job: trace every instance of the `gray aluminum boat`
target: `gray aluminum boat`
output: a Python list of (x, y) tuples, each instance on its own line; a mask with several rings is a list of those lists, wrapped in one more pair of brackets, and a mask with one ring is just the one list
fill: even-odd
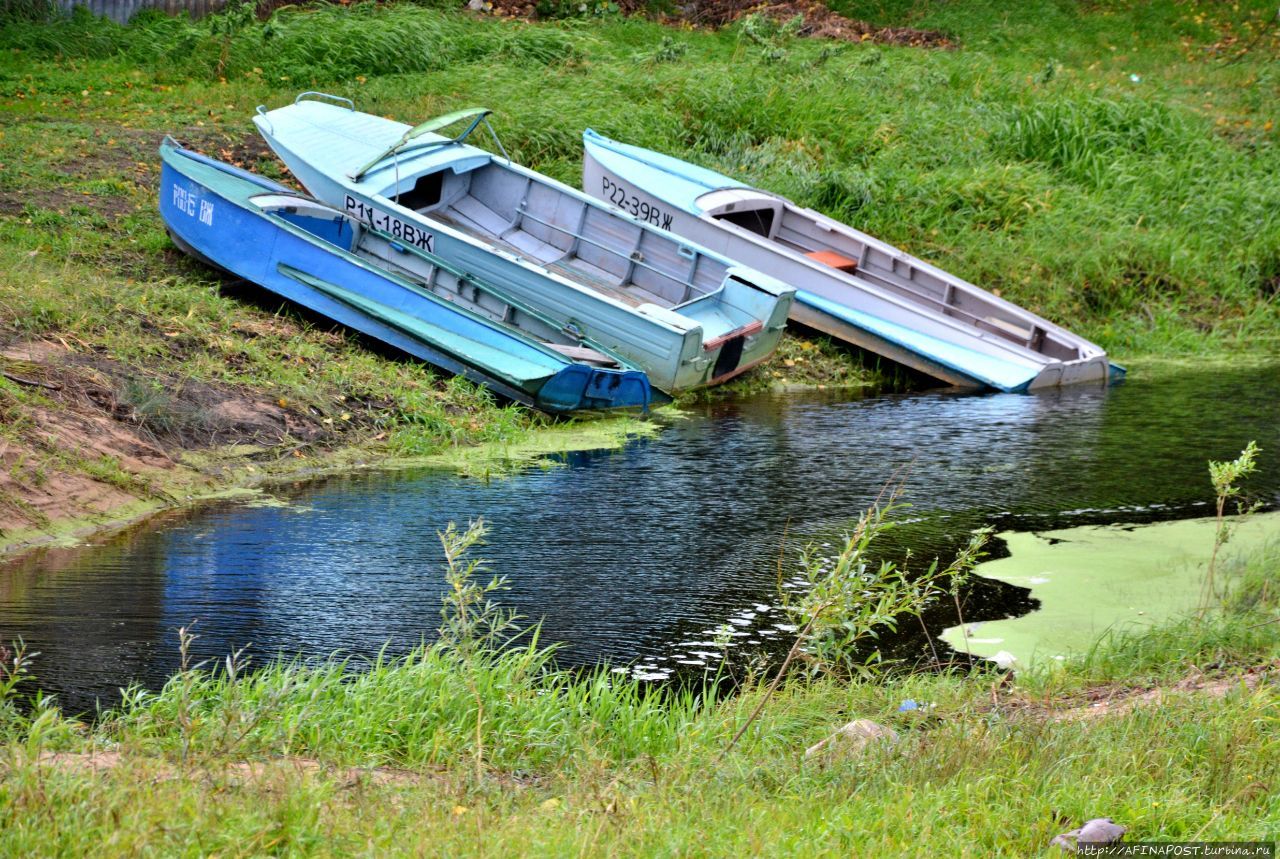
[[(355, 110), (347, 99), (306, 92), (292, 104), (258, 114), (254, 123), (299, 181), (317, 197), (398, 240), (428, 251), (465, 275), (493, 284), (509, 297), (581, 339), (594, 343), (645, 371), (654, 387), (670, 393), (724, 382), (770, 356), (778, 344), (795, 292), (779, 281), (617, 211), (583, 193), (465, 142), (490, 113), (482, 108), (460, 111), (413, 127)], [(456, 124), (465, 128), (456, 138), (435, 133)]]
[(752, 188), (712, 171), (654, 151), (614, 141), (588, 130), (584, 135), (584, 189), (599, 198), (738, 262), (768, 273), (798, 289), (790, 318), (951, 384), (1017, 392), (1083, 382), (1101, 382), (1123, 374), (1123, 368), (1110, 364), (1102, 348), (1032, 313), (853, 228), (766, 191)]

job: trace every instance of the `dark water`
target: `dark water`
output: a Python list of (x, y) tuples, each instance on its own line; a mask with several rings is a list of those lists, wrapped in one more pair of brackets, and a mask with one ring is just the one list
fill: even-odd
[[(259, 659), (278, 654), (371, 653), (388, 641), (396, 651), (431, 637), (439, 619), (439, 527), (483, 515), (493, 527), (483, 556), (512, 582), (503, 602), (544, 623), (544, 639), (566, 642), (562, 662), (635, 664), (647, 671), (701, 659), (710, 630), (729, 621), (744, 648), (780, 639), (774, 596), (783, 529), (791, 549), (808, 540), (832, 545), (898, 468), (911, 462), (905, 488), (913, 519), (883, 551), (945, 558), (978, 525), (1024, 529), (1205, 515), (1210, 497), (1204, 461), (1232, 457), (1252, 438), (1266, 451), (1253, 486), (1270, 505), (1280, 501), (1280, 366), (1225, 372), (1165, 371), (1108, 389), (1085, 387), (1027, 396), (934, 393), (853, 400), (822, 396), (771, 397), (705, 408), (674, 420), (659, 437), (615, 451), (568, 455), (564, 466), (488, 483), (422, 471), (332, 479), (277, 491), (291, 507), (213, 506), (86, 547), (38, 553), (0, 568), (0, 641), (20, 637), (41, 654), (35, 665), (42, 686), (79, 708), (131, 681), (158, 684), (177, 664), (175, 628), (198, 617), (199, 652), (217, 657), (244, 645)], [(971, 593), (965, 617), (972, 620), (1023, 613), (1036, 605), (1022, 589), (991, 582)], [(952, 621), (943, 611), (929, 621), (936, 628)]]

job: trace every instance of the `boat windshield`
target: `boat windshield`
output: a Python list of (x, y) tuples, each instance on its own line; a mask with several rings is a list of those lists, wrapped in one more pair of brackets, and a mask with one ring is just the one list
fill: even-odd
[(773, 238), (781, 219), (782, 201), (770, 195), (753, 189), (738, 188), (717, 190), (700, 196), (695, 203), (706, 215), (714, 219), (732, 224), (766, 238)]
[[(407, 130), (402, 137), (350, 176), (351, 180), (358, 181), (387, 159), (413, 148), (431, 148), (462, 145), (477, 127), (483, 124), (508, 163), (511, 159), (487, 118), (493, 112), (486, 108), (471, 108), (447, 114), (427, 121)], [(436, 133), (448, 127), (463, 122), (468, 123), (461, 133), (451, 138), (441, 136)], [(429, 139), (418, 140), (424, 137)]]
[(357, 230), (350, 217), (336, 209), (314, 200), (303, 197), (285, 194), (269, 194), (252, 197), (250, 201), (262, 211), (277, 217), (305, 230), (315, 236), (336, 246), (349, 251), (353, 248)]

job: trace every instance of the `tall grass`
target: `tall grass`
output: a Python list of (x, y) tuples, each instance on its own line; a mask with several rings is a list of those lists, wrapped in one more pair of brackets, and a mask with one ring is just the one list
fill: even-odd
[(1038, 103), (1013, 111), (1008, 126), (995, 137), (995, 144), (1017, 158), (1045, 164), (1078, 181), (1100, 187), (1122, 172), (1119, 168), (1130, 158), (1142, 160), (1173, 155), (1193, 162), (1197, 150), (1205, 143), (1204, 138), (1189, 126), (1185, 118), (1161, 104), (1134, 99), (1124, 101), (1090, 98)]
[[(447, 647), (424, 646), (401, 658), (376, 657), (372, 661), (332, 660), (318, 667), (294, 663), (272, 664), (242, 678), (213, 672), (177, 676), (156, 695), (134, 690), (102, 727), (109, 735), (135, 737), (153, 753), (172, 751), (179, 736), (206, 755), (293, 754), (358, 765), (387, 764), (415, 768), (473, 760), (480, 742), (487, 766), (500, 770), (562, 771), (581, 759), (584, 748), (619, 764), (680, 744), (682, 728), (711, 703), (690, 693), (651, 693), (637, 683), (600, 670), (584, 677), (553, 668), (550, 649), (533, 645), (470, 659)], [(181, 732), (183, 700), (195, 702), (186, 733)]]
[(252, 72), (268, 75), (270, 80), (331, 81), (363, 76), (391, 75), (433, 71), (459, 64), (479, 62), (549, 65), (578, 60), (593, 39), (580, 31), (514, 24), (498, 27), (460, 16), (433, 13), (414, 5), (388, 5), (366, 2), (348, 6), (287, 7), (278, 11), (265, 23), (228, 28), (224, 20), (235, 14), (234, 10), (195, 21), (152, 13), (140, 13), (125, 27), (80, 11), (41, 27), (7, 26), (0, 28), (0, 40), (38, 56), (95, 59), (119, 57), (146, 64), (163, 64), (172, 72), (237, 75)]
[[(410, 121), (468, 103), (499, 107), (498, 127), (516, 158), (573, 185), (580, 181), (582, 127), (681, 156), (832, 214), (1119, 350), (1203, 350), (1207, 343), (1274, 344), (1280, 276), (1280, 156), (1275, 145), (1275, 77), (1266, 40), (1237, 63), (1199, 62), (1225, 28), (1257, 24), (1254, 7), (1201, 9), (1165, 0), (1138, 9), (1069, 7), (1044, 1), (1011, 11), (1002, 4), (858, 3), (855, 13), (953, 30), (962, 44), (956, 52), (824, 44), (771, 32), (767, 58), (741, 26), (719, 34), (678, 31), (635, 20), (604, 20), (591, 25), (505, 23), (403, 4), (287, 8), (236, 31), (225, 46), (212, 23), (142, 16), (127, 28), (81, 16), (41, 28), (0, 27), (0, 45), (21, 50), (0, 62), (43, 64), (35, 86), (75, 98), (107, 74), (173, 87), (153, 97), (132, 91), (147, 107), (141, 121), (167, 127), (217, 115), (220, 127), (246, 134), (253, 104), (285, 102), (303, 88), (325, 88), (356, 98), (362, 108)], [(215, 78), (221, 64), (227, 83), (192, 83)]]

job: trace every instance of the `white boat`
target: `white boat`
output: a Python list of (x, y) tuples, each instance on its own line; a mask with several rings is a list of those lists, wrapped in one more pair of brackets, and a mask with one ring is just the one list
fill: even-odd
[(1103, 349), (1053, 323), (851, 227), (771, 193), (744, 185), (711, 170), (650, 150), (611, 140), (588, 129), (584, 134), (584, 189), (598, 198), (745, 265), (768, 273), (797, 289), (791, 319), (951, 384), (1017, 392), (1084, 382), (1103, 382), (1122, 375), (1124, 369), (1110, 363)]
[[(357, 111), (348, 99), (306, 92), (291, 104), (268, 112), (262, 107), (254, 120), (267, 142), (310, 193), (369, 225), (439, 257), (458, 270), (500, 288), (506, 296), (562, 326), (565, 331), (617, 355), (646, 372), (653, 387), (671, 393), (724, 382), (769, 357), (777, 347), (795, 292), (776, 280), (620, 212), (572, 188), (467, 143), (466, 138), (488, 119), (487, 109), (459, 111), (414, 127)], [(454, 138), (436, 133), (457, 123), (466, 129)]]

